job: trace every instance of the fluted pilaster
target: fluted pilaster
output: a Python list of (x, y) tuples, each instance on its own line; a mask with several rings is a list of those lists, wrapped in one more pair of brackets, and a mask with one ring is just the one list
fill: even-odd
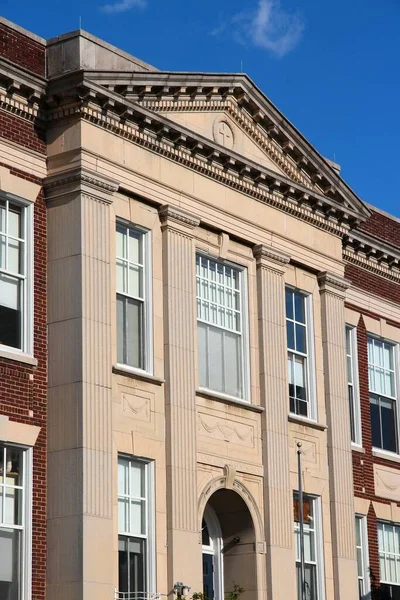
[(262, 419), (263, 437), (263, 447), (266, 536), (267, 540), (267, 581), (268, 597), (276, 600), (296, 597), (295, 578), (290, 574), (294, 571), (287, 566), (293, 563), (293, 511), (290, 481), (288, 423), (288, 397), (285, 316), (285, 285), (284, 276), (289, 260), (289, 256), (268, 246), (258, 245), (252, 250), (257, 260), (257, 281), (259, 316), (261, 400), (265, 408)]
[(201, 578), (201, 549), (198, 538), (197, 493), (196, 415), (195, 390), (195, 317), (194, 313), (195, 299), (195, 260), (193, 240), (194, 229), (200, 222), (197, 217), (181, 209), (166, 205), (159, 210), (163, 234), (164, 312), (166, 404), (167, 527), (168, 531), (168, 575), (170, 590), (175, 580), (181, 580), (199, 589)]
[(108, 600), (115, 584), (113, 574), (113, 510), (112, 430), (111, 420), (112, 390), (111, 328), (113, 315), (111, 309), (111, 258), (110, 254), (111, 196), (118, 186), (108, 179), (76, 170), (72, 172), (49, 178), (46, 188), (49, 220), (49, 240), (48, 244), (49, 274), (49, 426), (52, 432), (49, 448), (49, 527), (48, 596), (50, 600), (67, 596), (72, 600)]
[(318, 278), (320, 287), (322, 319), (322, 335), (324, 366), (325, 391), (328, 431), (328, 456), (330, 483), (330, 495), (333, 561), (336, 600), (354, 600), (358, 599), (357, 582), (357, 569), (355, 543), (354, 508), (354, 500), (347, 383), (346, 373), (345, 326), (344, 303), (346, 291), (349, 284), (345, 279), (323, 271)]

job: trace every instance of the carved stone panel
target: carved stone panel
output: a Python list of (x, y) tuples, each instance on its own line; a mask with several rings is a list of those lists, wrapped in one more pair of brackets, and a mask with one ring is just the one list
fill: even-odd
[(400, 471), (392, 468), (380, 465), (374, 465), (375, 495), (400, 502)]
[(252, 426), (243, 424), (232, 420), (212, 417), (203, 413), (198, 413), (198, 431), (200, 435), (214, 439), (232, 443), (243, 446), (254, 447), (254, 429)]

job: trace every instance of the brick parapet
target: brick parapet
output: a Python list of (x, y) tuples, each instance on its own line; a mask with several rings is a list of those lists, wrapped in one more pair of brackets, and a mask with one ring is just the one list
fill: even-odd
[(31, 72), (41, 76), (45, 76), (46, 68), (46, 48), (45, 44), (38, 41), (27, 35), (25, 35), (15, 27), (9, 27), (4, 23), (0, 23), (0, 56), (21, 67)]

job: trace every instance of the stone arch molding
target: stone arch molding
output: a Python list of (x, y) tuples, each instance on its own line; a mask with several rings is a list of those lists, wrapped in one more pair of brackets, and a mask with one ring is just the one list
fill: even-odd
[(201, 532), (201, 527), (202, 519), (206, 505), (213, 494), (220, 489), (230, 489), (236, 492), (244, 501), (251, 515), (253, 523), (255, 535), (255, 542), (256, 552), (261, 553), (265, 553), (265, 540), (262, 519), (256, 503), (252, 495), (245, 485), (236, 478), (236, 469), (231, 465), (225, 465), (224, 470), (224, 475), (219, 476), (214, 478), (205, 485), (199, 497), (198, 506), (198, 527)]

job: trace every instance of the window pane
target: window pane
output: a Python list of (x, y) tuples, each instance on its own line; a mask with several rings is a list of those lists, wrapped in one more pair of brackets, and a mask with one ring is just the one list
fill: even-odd
[(304, 296), (303, 296), (298, 293), (297, 292), (294, 296), (295, 308), (295, 319), (296, 321), (301, 323), (305, 323), (305, 300)]
[(145, 502), (141, 501), (136, 501), (132, 500), (131, 503), (131, 512), (130, 533), (135, 534), (141, 534), (145, 535), (146, 533), (145, 505)]
[(395, 418), (396, 420), (394, 401), (387, 400), (380, 398), (381, 410), (382, 427), (383, 443), (383, 449), (395, 452), (397, 451), (396, 436), (396, 427)]
[(241, 383), (242, 379), (241, 366), (242, 363), (241, 358), (241, 349), (240, 336), (233, 333), (225, 332), (224, 336), (225, 352), (225, 393), (238, 397), (242, 397), (242, 388)]
[(132, 229), (129, 229), (129, 261), (141, 264), (143, 264), (143, 235), (142, 233)]
[(370, 411), (371, 423), (372, 441), (372, 445), (377, 448), (382, 448), (381, 427), (379, 404), (377, 399), (371, 396), (370, 401)]
[(224, 361), (223, 352), (223, 332), (221, 329), (217, 329), (213, 327), (208, 327), (209, 343), (209, 385), (210, 389), (222, 392), (224, 391), (223, 382), (223, 365)]
[(306, 328), (303, 326), (296, 324), (296, 350), (299, 352), (305, 353), (307, 352), (306, 345)]
[(117, 292), (128, 293), (128, 265), (126, 261), (120, 260), (117, 259), (116, 266), (116, 288)]
[(22, 348), (21, 329), (21, 318), (20, 297), (22, 289), (22, 284), (15, 278), (0, 274), (0, 343), (15, 348)]
[(0, 554), (1, 558), (0, 563), (0, 598), (8, 600), (18, 600), (20, 597), (20, 583), (21, 561), (21, 531), (6, 529), (0, 529)]
[(287, 330), (287, 345), (288, 349), (292, 349), (293, 350), (295, 349), (294, 334), (294, 323), (289, 321), (288, 320), (286, 324)]
[(209, 387), (208, 381), (207, 364), (208, 349), (207, 346), (207, 325), (202, 323), (198, 323), (198, 353), (199, 375), (199, 385), (202, 387)]
[(143, 271), (142, 267), (140, 267), (133, 265), (129, 265), (129, 285), (128, 292), (130, 296), (136, 297), (143, 298)]
[(129, 494), (129, 461), (120, 457), (118, 460), (118, 494), (125, 495)]
[(289, 319), (294, 319), (293, 306), (293, 292), (290, 290), (286, 289), (286, 296), (285, 294), (286, 300), (286, 317)]
[(22, 232), (22, 208), (15, 205), (9, 205), (8, 222), (8, 234), (13, 237), (21, 238), (23, 237)]
[(23, 274), (24, 270), (23, 259), (23, 250), (24, 244), (23, 242), (19, 242), (9, 238), (8, 249), (8, 262), (7, 269), (10, 273), (14, 273)]
[(0, 232), (6, 232), (6, 206), (4, 201), (0, 201)]
[(144, 463), (135, 462), (131, 462), (131, 486), (130, 495), (136, 497), (145, 497), (145, 467)]
[(117, 225), (116, 234), (116, 256), (120, 258), (126, 258), (126, 228), (123, 227), (119, 225)]
[(124, 532), (129, 532), (130, 528), (129, 523), (129, 499), (118, 498), (118, 525), (119, 531)]

